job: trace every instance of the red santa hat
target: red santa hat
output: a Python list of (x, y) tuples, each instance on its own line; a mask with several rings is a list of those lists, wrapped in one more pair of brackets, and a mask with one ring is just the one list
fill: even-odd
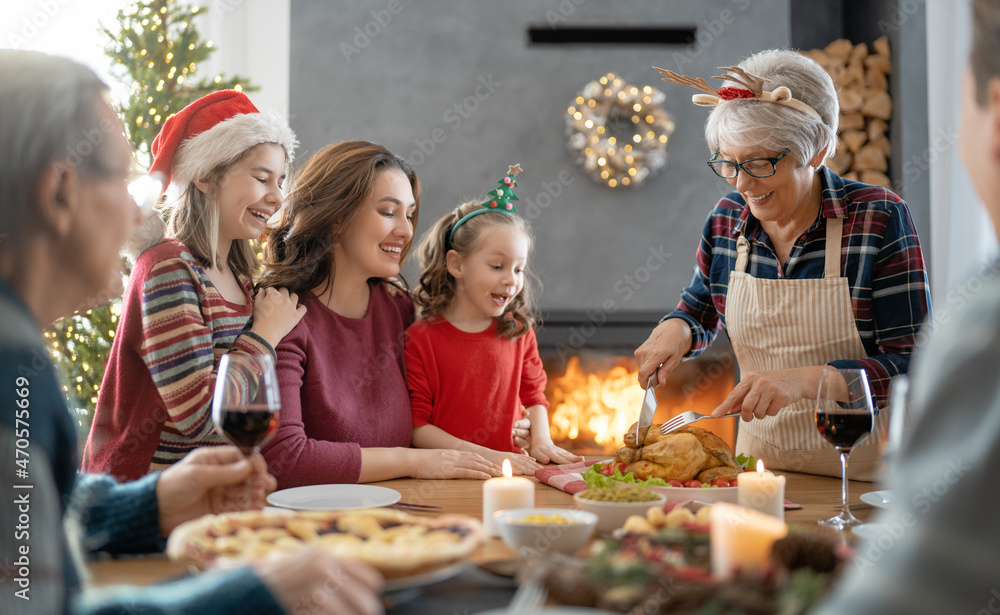
[(184, 190), (191, 181), (207, 177), (213, 169), (235, 158), (250, 148), (260, 144), (271, 143), (284, 147), (290, 165), (298, 141), (285, 120), (274, 114), (262, 114), (244, 93), (233, 90), (222, 90), (205, 96), (191, 103), (175, 114), (167, 118), (160, 132), (152, 143), (151, 149), (154, 159), (150, 172), (161, 172), (168, 182)]

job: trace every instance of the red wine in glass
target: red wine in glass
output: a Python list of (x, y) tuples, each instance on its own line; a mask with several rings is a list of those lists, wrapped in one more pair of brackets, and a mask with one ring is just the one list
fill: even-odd
[(266, 407), (260, 408), (233, 409), (223, 412), (221, 430), (224, 436), (232, 443), (248, 454), (261, 445), (276, 429), (278, 424), (277, 415)]
[(213, 421), (218, 432), (249, 457), (277, 429), (280, 404), (273, 358), (269, 355), (251, 355), (243, 353), (227, 353), (220, 361), (213, 399)]
[(835, 414), (817, 411), (816, 420), (818, 431), (825, 439), (838, 448), (847, 449), (853, 448), (856, 443), (872, 431), (872, 417), (868, 414)]
[(842, 530), (862, 523), (850, 511), (848, 493), (848, 458), (852, 449), (858, 442), (872, 431), (874, 423), (874, 406), (869, 383), (865, 371), (861, 369), (837, 369), (828, 366), (822, 370), (816, 398), (815, 423), (820, 434), (835, 446), (840, 456), (842, 475), (842, 498), (840, 515), (818, 521), (820, 525)]

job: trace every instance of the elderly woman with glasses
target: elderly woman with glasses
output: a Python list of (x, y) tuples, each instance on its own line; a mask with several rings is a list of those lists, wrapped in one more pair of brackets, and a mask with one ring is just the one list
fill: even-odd
[[(665, 317), (636, 352), (641, 384), (653, 375), (661, 385), (680, 361), (703, 351), (725, 327), (740, 365), (741, 380), (713, 415), (741, 414), (736, 451), (765, 459), (768, 467), (836, 476), (842, 471), (836, 450), (821, 437), (815, 425), (812, 405), (823, 366), (865, 369), (877, 405), (884, 406), (891, 377), (907, 372), (920, 325), (930, 311), (929, 286), (918, 236), (905, 202), (887, 189), (841, 178), (823, 164), (837, 149), (838, 97), (830, 77), (817, 63), (793, 51), (770, 50), (754, 54), (727, 72), (724, 86), (715, 91), (707, 83), (661, 69), (666, 81), (690, 85), (706, 93), (694, 95), (694, 103), (713, 107), (705, 127), (712, 171), (736, 189), (719, 201), (709, 215), (697, 251), (693, 278), (675, 309)], [(871, 480), (882, 421), (878, 420), (871, 436), (851, 454), (851, 478)]]

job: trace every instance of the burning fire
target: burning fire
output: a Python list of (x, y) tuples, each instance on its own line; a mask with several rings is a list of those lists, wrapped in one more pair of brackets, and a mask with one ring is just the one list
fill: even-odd
[[(577, 356), (567, 360), (565, 375), (549, 379), (546, 395), (550, 403), (550, 433), (554, 443), (580, 454), (612, 454), (623, 445), (623, 436), (638, 418), (644, 392), (638, 385), (637, 369), (631, 367), (632, 361), (620, 357), (609, 370), (602, 360), (598, 370), (589, 360), (584, 368)], [(735, 384), (735, 378), (730, 364), (711, 364), (698, 368), (695, 362), (685, 362), (678, 367), (664, 386), (657, 389), (659, 404), (654, 423), (662, 422), (688, 409), (707, 414), (722, 403)], [(735, 445), (735, 419), (705, 419), (698, 424), (719, 436), (731, 446)]]
[(580, 443), (592, 442), (605, 451), (614, 451), (619, 447), (623, 435), (637, 418), (644, 392), (637, 384), (637, 370), (631, 370), (621, 365), (614, 366), (604, 375), (584, 373), (577, 357), (571, 357), (567, 363), (565, 374), (549, 381), (550, 419), (550, 433), (555, 442), (571, 440)]

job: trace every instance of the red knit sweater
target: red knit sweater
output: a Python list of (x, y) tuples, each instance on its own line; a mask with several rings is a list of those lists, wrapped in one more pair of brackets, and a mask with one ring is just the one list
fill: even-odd
[(413, 304), (407, 296), (390, 297), (381, 281), (369, 282), (371, 294), (367, 315), (354, 319), (338, 315), (309, 293), (300, 294), (300, 302), (307, 307), (307, 314), (277, 347), (277, 370), (281, 401), (279, 428), (270, 442), (262, 449), (270, 473), (277, 478), (279, 488), (328, 483), (356, 483), (361, 475), (361, 447), (409, 447), (412, 430), (402, 345), (404, 330), (413, 318)]
[(467, 333), (459, 330), (442, 318), (417, 321), (406, 332), (406, 366), (412, 411), (413, 427), (432, 424), (461, 439), (499, 451), (522, 453), (522, 449), (514, 444), (512, 434), (513, 422), (522, 416), (522, 406), (549, 405), (544, 395), (546, 376), (538, 354), (536, 337), (533, 329), (513, 340), (497, 337), (495, 321), (485, 332)]
[(155, 469), (167, 467), (198, 446), (222, 444), (226, 441), (212, 431), (211, 407), (218, 362), (225, 352), (272, 353), (271, 345), (255, 333), (243, 331), (253, 311), (251, 282), (245, 278), (240, 280), (247, 300), (245, 304), (226, 302), (183, 243), (169, 239), (145, 251), (135, 262), (124, 298), (121, 314), (83, 458), (83, 471), (110, 474), (120, 480), (134, 480)]

